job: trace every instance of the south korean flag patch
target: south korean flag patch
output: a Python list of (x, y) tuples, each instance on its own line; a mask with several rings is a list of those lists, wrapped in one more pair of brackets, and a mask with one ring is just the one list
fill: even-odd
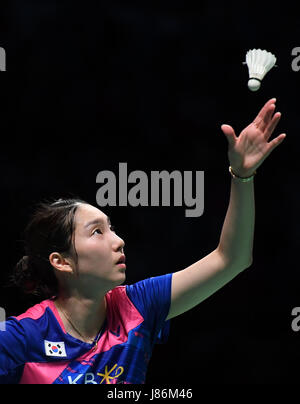
[(55, 342), (44, 340), (45, 352), (47, 356), (58, 357), (67, 357), (66, 353), (65, 346), (64, 342)]

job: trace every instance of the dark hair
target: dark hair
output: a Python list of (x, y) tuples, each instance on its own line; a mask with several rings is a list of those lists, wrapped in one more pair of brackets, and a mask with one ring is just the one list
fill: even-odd
[(77, 256), (73, 241), (73, 235), (75, 228), (74, 219), (75, 213), (79, 205), (86, 202), (78, 198), (70, 199), (59, 199), (52, 202), (42, 202), (38, 204), (25, 230), (24, 248), (26, 254), (17, 264), (13, 276), (13, 283), (27, 293), (33, 294), (47, 298), (57, 295), (58, 291), (58, 282), (51, 264), (50, 265), (49, 256), (52, 252), (71, 255), (72, 246)]

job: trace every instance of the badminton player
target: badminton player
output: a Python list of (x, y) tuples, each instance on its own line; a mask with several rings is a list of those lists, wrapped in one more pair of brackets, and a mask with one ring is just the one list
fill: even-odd
[(126, 278), (126, 259), (124, 253), (124, 242), (115, 232), (108, 216), (99, 209), (80, 199), (60, 200), (49, 203), (41, 203), (32, 217), (25, 231), (25, 255), (15, 267), (14, 281), (27, 292), (40, 293), (44, 300), (17, 317), (9, 317), (0, 331), (0, 383), (9, 384), (145, 384), (147, 367), (155, 343), (164, 343), (168, 336), (170, 320), (196, 306), (251, 265), (254, 228), (254, 177), (257, 169), (265, 159), (285, 138), (285, 133), (269, 140), (280, 119), (280, 112), (275, 113), (275, 99), (271, 99), (263, 107), (253, 122), (242, 131), (238, 137), (231, 126), (222, 124), (222, 130), (228, 141), (228, 152), (231, 180), (230, 201), (217, 247), (209, 254), (190, 266), (180, 271), (150, 278), (130, 285), (123, 285)]

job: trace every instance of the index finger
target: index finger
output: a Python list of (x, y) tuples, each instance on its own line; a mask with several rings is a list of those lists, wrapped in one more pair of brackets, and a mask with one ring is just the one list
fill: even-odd
[(273, 99), (268, 100), (259, 112), (255, 119), (254, 119), (253, 123), (255, 123), (258, 125), (263, 121), (266, 126), (269, 122), (269, 121), (272, 116), (273, 110), (269, 107), (276, 102), (276, 98), (271, 98)]

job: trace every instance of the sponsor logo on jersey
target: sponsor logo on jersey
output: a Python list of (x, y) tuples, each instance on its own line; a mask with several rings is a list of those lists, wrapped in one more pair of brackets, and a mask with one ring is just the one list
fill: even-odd
[(74, 376), (68, 375), (67, 379), (69, 384), (112, 384), (114, 380), (118, 385), (125, 382), (117, 379), (122, 375), (124, 371), (124, 367), (115, 364), (111, 369), (109, 365), (105, 365), (105, 369), (102, 373), (98, 372), (96, 375), (93, 373), (85, 373), (75, 374)]

